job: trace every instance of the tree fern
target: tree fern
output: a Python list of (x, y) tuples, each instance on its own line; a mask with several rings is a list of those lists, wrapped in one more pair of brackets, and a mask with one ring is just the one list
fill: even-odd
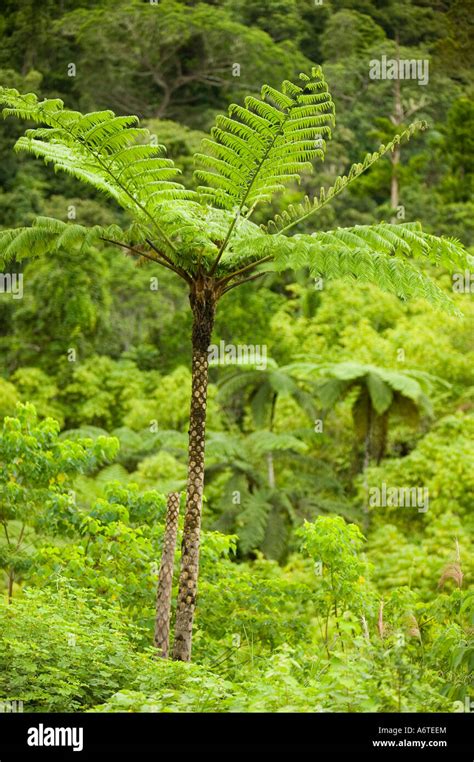
[(0, 233), (0, 256), (6, 259), (41, 256), (56, 248), (80, 247), (86, 257), (88, 246), (99, 242), (118, 247), (173, 271), (187, 283), (193, 315), (193, 382), (188, 454), (188, 486), (174, 648), (175, 659), (190, 660), (192, 626), (196, 596), (203, 484), (208, 354), (216, 306), (220, 298), (233, 288), (271, 271), (308, 267), (313, 275), (365, 279), (403, 298), (422, 296), (438, 306), (454, 311), (451, 301), (435, 283), (417, 267), (416, 259), (464, 270), (469, 260), (459, 242), (427, 235), (416, 225), (374, 225), (292, 236), (285, 235), (302, 219), (306, 219), (345, 188), (395, 144), (419, 129), (416, 124), (353, 168), (329, 190), (269, 222), (267, 229), (261, 229), (249, 219), (258, 203), (271, 202), (276, 194), (311, 168), (313, 160), (325, 158), (325, 138), (330, 138), (334, 117), (334, 106), (321, 70), (316, 67), (309, 76), (302, 73), (298, 84), (285, 81), (279, 90), (264, 85), (260, 98), (248, 97), (243, 106), (232, 104), (227, 115), (219, 116), (213, 130), (196, 159), (199, 165), (196, 175), (200, 185), (196, 193), (186, 189), (177, 179), (178, 170), (133, 116), (115, 116), (111, 110), (85, 114), (66, 109), (59, 99), (39, 101), (34, 94), (20, 95), (16, 90), (0, 88), (0, 103), (4, 105), (4, 115), (18, 117), (37, 124), (17, 141), (17, 149), (29, 152), (114, 199), (133, 219), (124, 232), (119, 227), (86, 229), (40, 217), (32, 227)]
[(355, 386), (367, 385), (375, 412), (380, 415), (386, 412), (394, 402), (394, 398), (398, 395), (409, 399), (427, 414), (432, 414), (431, 406), (425, 390), (432, 390), (434, 383), (443, 383), (443, 381), (423, 372), (406, 370), (402, 372), (370, 365), (353, 362), (344, 362), (333, 364), (323, 364), (319, 366), (319, 372), (323, 375), (318, 387), (318, 394), (325, 409), (332, 407), (342, 395), (346, 394)]
[(238, 394), (245, 396), (249, 401), (253, 419), (257, 427), (268, 425), (272, 431), (278, 397), (291, 396), (312, 420), (316, 413), (313, 400), (313, 396), (307, 388), (310, 383), (300, 381), (301, 373), (315, 368), (314, 364), (308, 363), (294, 363), (284, 366), (280, 366), (271, 358), (266, 358), (267, 369), (257, 369), (249, 363), (244, 364), (234, 363), (234, 367), (225, 374), (219, 382), (219, 396), (224, 401)]
[(403, 298), (422, 296), (442, 308), (451, 309), (447, 296), (406, 257), (418, 257), (453, 268), (464, 268), (467, 254), (457, 241), (428, 235), (417, 225), (374, 225), (289, 237), (285, 234), (299, 222), (313, 214), (399, 143), (427, 125), (419, 122), (395, 136), (392, 141), (364, 159), (314, 201), (307, 200), (273, 220), (262, 230), (247, 218), (260, 201), (268, 201), (288, 183), (297, 180), (316, 158), (324, 158), (325, 137), (330, 137), (335, 110), (322, 73), (316, 67), (309, 76), (301, 74), (300, 85), (285, 81), (279, 90), (264, 85), (260, 99), (248, 97), (244, 106), (231, 105), (228, 116), (220, 117), (196, 159), (202, 168), (195, 174), (205, 183), (194, 194), (175, 181), (179, 171), (164, 155), (164, 146), (150, 144), (149, 132), (139, 127), (137, 117), (115, 116), (110, 110), (84, 114), (66, 109), (59, 99), (39, 101), (34, 94), (20, 95), (16, 90), (0, 89), (0, 100), (5, 106), (4, 115), (27, 119), (43, 125), (28, 131), (15, 145), (105, 192), (133, 215), (134, 221), (125, 231), (118, 227), (85, 229), (80, 225), (39, 217), (31, 228), (0, 232), (0, 254), (4, 260), (42, 255), (58, 247), (86, 246), (102, 242), (125, 248), (135, 256), (148, 258), (184, 278), (190, 285), (199, 274), (214, 276), (216, 298), (250, 278), (260, 277), (265, 271), (304, 267), (327, 278), (346, 277), (369, 280)]

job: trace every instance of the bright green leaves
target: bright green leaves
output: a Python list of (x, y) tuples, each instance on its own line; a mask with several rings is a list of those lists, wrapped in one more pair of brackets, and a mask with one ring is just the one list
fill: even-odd
[(34, 406), (17, 404), (17, 417), (6, 417), (0, 432), (0, 525), (2, 529), (2, 537), (0, 541), (0, 563), (6, 571), (9, 582), (9, 599), (13, 595), (13, 581), (21, 576), (29, 566), (31, 561), (25, 539), (33, 540), (35, 531), (52, 530), (60, 533), (69, 532), (77, 511), (71, 487), (75, 476), (89, 469), (94, 469), (105, 461), (114, 458), (118, 449), (118, 439), (101, 436), (94, 441), (87, 439), (73, 441), (59, 439), (59, 424), (52, 419), (38, 421)]
[(297, 269), (307, 266), (313, 276), (321, 276), (326, 279), (351, 278), (373, 283), (382, 289), (405, 299), (420, 297), (449, 312), (459, 314), (451, 300), (435, 282), (421, 272), (409, 257), (420, 258), (436, 264), (444, 264), (451, 268), (465, 266), (466, 252), (460, 243), (454, 240), (430, 235), (423, 232), (419, 224), (413, 223), (395, 225), (382, 223), (372, 226), (357, 226), (316, 233), (311, 235), (296, 235), (290, 238), (271, 236), (275, 241), (275, 247), (265, 246), (267, 253), (274, 251), (274, 260), (265, 266), (269, 270)]
[(124, 619), (122, 610), (107, 603), (103, 596), (95, 597), (92, 591), (73, 590), (66, 584), (61, 584), (64, 561), (56, 546), (50, 557), (50, 587), (44, 590), (31, 586), (22, 590), (22, 596), (14, 597), (10, 605), (2, 600), (0, 604), (0, 624), (2, 635), (0, 642), (0, 690), (3, 697), (19, 697), (30, 711), (61, 712), (83, 711), (109, 696), (111, 691), (130, 683), (149, 663), (147, 656), (136, 652), (137, 626)]
[(196, 171), (197, 178), (206, 185), (199, 187), (202, 198), (216, 206), (231, 210), (235, 207), (247, 214), (260, 202), (268, 201), (288, 184), (299, 180), (302, 173), (311, 170), (311, 162), (316, 158), (324, 159), (324, 137), (330, 137), (334, 118), (334, 106), (321, 70), (314, 67), (310, 77), (300, 74), (301, 86), (285, 81), (280, 92), (268, 86), (261, 88), (262, 101), (250, 96), (246, 98), (244, 106), (230, 105), (228, 116), (218, 116), (210, 138), (203, 141), (204, 152), (195, 156), (201, 168)]
[(407, 371), (401, 372), (364, 364), (352, 362), (344, 362), (320, 366), (323, 376), (318, 386), (318, 395), (324, 408), (329, 409), (344, 395), (348, 393), (353, 387), (366, 387), (370, 396), (370, 400), (376, 414), (382, 415), (391, 407), (397, 397), (403, 397), (410, 400), (427, 413), (431, 413), (431, 406), (425, 392), (432, 387), (432, 382), (441, 380), (419, 371)]
[(148, 257), (190, 282), (201, 271), (225, 280), (220, 284), (222, 293), (258, 273), (257, 267), (275, 271), (309, 267), (311, 274), (329, 278), (355, 278), (372, 283), (402, 298), (424, 297), (437, 306), (455, 312), (449, 297), (431, 280), (420, 272), (412, 258), (418, 258), (453, 269), (465, 269), (468, 259), (464, 248), (455, 240), (424, 234), (418, 224), (360, 226), (291, 237), (281, 235), (324, 205), (386, 153), (426, 125), (422, 121), (412, 125), (376, 152), (369, 155), (314, 201), (308, 199), (269, 222), (267, 229), (260, 229), (248, 220), (257, 204), (269, 201), (288, 184), (297, 183), (316, 158), (324, 159), (325, 137), (330, 137), (334, 116), (334, 106), (321, 70), (315, 67), (309, 76), (301, 73), (298, 85), (285, 80), (279, 90), (264, 84), (260, 99), (248, 95), (243, 106), (232, 104), (227, 115), (219, 116), (209, 138), (203, 140), (203, 152), (195, 155), (200, 166), (195, 175), (202, 184), (197, 193), (187, 190), (175, 179), (179, 171), (133, 116), (116, 116), (110, 110), (84, 114), (65, 109), (61, 100), (38, 101), (34, 94), (22, 95), (11, 89), (0, 89), (0, 103), (5, 104), (4, 113), (35, 122), (40, 126), (27, 132), (17, 143), (17, 149), (28, 151), (114, 198), (122, 207), (132, 213), (133, 222), (126, 232), (114, 225), (109, 231), (96, 226), (89, 231), (80, 226), (39, 217), (33, 227), (0, 232), (0, 251), (5, 261), (38, 255), (60, 248), (86, 247), (101, 239)]
[[(338, 228), (332, 231), (313, 233), (311, 238), (324, 247), (329, 247), (342, 251), (353, 251), (366, 249), (375, 253), (412, 256), (430, 261), (437, 265), (441, 264), (453, 267), (462, 267), (465, 263), (465, 250), (457, 240), (434, 236), (424, 233), (419, 223), (390, 224), (386, 223), (381, 223), (373, 226), (356, 226), (352, 228)], [(308, 240), (307, 236), (295, 236), (294, 240)]]
[(55, 169), (64, 171), (114, 198), (120, 206), (132, 212), (135, 218), (148, 226), (173, 249), (167, 234), (157, 221), (158, 211), (163, 202), (171, 200), (185, 200), (193, 197), (193, 193), (187, 190), (174, 178), (180, 173), (171, 160), (163, 157), (164, 147), (155, 143), (148, 130), (138, 127), (138, 118), (134, 116), (116, 117), (112, 111), (96, 112), (84, 115), (64, 108), (61, 100), (47, 100), (39, 102), (33, 94), (21, 95), (14, 89), (0, 89), (0, 102), (5, 105), (3, 115), (27, 119), (46, 126), (28, 130), (17, 142), (16, 149), (26, 151), (54, 165)]
[(368, 575), (368, 565), (360, 555), (365, 538), (356, 524), (347, 524), (342, 517), (326, 516), (319, 516), (313, 523), (306, 522), (297, 532), (302, 540), (302, 550), (319, 565), (319, 584), (316, 596), (319, 613), (324, 616), (334, 615), (336, 620), (348, 607), (354, 612), (362, 610), (365, 602), (371, 593), (366, 588), (365, 579)]
[(99, 234), (105, 230), (99, 227), (87, 228), (77, 224), (67, 223), (53, 218), (37, 216), (31, 227), (22, 227), (14, 229), (0, 231), (0, 261), (7, 262), (13, 260), (20, 261), (26, 258), (36, 257), (63, 248), (69, 249), (78, 247), (86, 249), (90, 245), (97, 241)]
[(27, 519), (31, 522), (35, 509), (44, 508), (45, 502), (53, 498), (54, 494), (61, 495), (65, 493), (72, 477), (115, 457), (118, 447), (118, 442), (115, 438), (99, 437), (94, 441), (86, 439), (79, 441), (59, 440), (59, 424), (51, 418), (38, 422), (34, 408), (31, 404), (17, 405), (17, 417), (5, 418), (0, 436), (0, 522), (13, 518)]

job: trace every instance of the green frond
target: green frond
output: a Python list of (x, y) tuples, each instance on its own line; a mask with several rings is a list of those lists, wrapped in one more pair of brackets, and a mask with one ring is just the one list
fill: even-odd
[(163, 157), (164, 147), (160, 145), (151, 145), (149, 131), (139, 127), (137, 116), (115, 116), (112, 111), (102, 111), (84, 115), (78, 112), (64, 109), (64, 103), (58, 99), (39, 102), (34, 94), (20, 95), (16, 90), (0, 88), (0, 102), (5, 106), (3, 116), (14, 116), (32, 121), (44, 126), (27, 130), (25, 135), (17, 141), (16, 149), (26, 151), (53, 164), (54, 168), (86, 182), (115, 199), (117, 203), (134, 214), (135, 218), (145, 224), (159, 236), (163, 245), (172, 250), (174, 245), (171, 239), (173, 232), (162, 225), (159, 212), (161, 204), (171, 199), (192, 200), (196, 195), (175, 180), (179, 172), (171, 160)]
[(53, 253), (62, 249), (71, 251), (76, 249), (85, 252), (89, 247), (97, 245), (105, 241), (112, 241), (122, 244), (137, 244), (146, 242), (147, 232), (144, 227), (136, 223), (124, 230), (117, 225), (86, 227), (76, 223), (63, 221), (43, 216), (38, 216), (31, 226), (5, 230), (0, 230), (0, 261), (5, 263), (12, 260), (21, 261), (25, 259)]
[(372, 405), (377, 415), (382, 415), (391, 409), (395, 409), (397, 402), (401, 399), (409, 400), (421, 411), (429, 415), (433, 412), (425, 388), (431, 391), (433, 383), (443, 383), (443, 380), (418, 371), (407, 370), (402, 372), (372, 365), (353, 362), (321, 364), (318, 369), (322, 376), (317, 384), (319, 398), (324, 408), (329, 409), (344, 395), (355, 387), (366, 388), (369, 394)]
[(198, 194), (188, 190), (178, 181), (179, 171), (164, 154), (164, 146), (153, 145), (148, 131), (140, 127), (136, 116), (117, 116), (108, 110), (86, 114), (66, 109), (59, 98), (39, 102), (34, 94), (20, 95), (16, 90), (0, 88), (0, 101), (4, 115), (25, 119), (37, 125), (17, 141), (16, 149), (27, 151), (115, 199), (125, 209), (132, 212), (134, 222), (125, 232), (116, 227), (87, 229), (82, 226), (39, 217), (33, 226), (0, 232), (0, 256), (5, 260), (37, 256), (58, 248), (93, 245), (102, 239), (137, 248), (139, 254), (148, 246), (160, 261), (186, 279), (203, 270), (222, 279), (222, 292), (245, 281), (252, 274), (305, 267), (327, 278), (348, 277), (371, 281), (404, 299), (419, 295), (453, 312), (451, 301), (437, 285), (416, 269), (413, 258), (452, 268), (464, 269), (469, 261), (466, 251), (456, 239), (440, 238), (424, 233), (418, 224), (359, 226), (308, 235), (284, 236), (289, 229), (319, 209), (400, 142), (426, 126), (422, 121), (414, 124), (352, 168), (314, 201), (307, 200), (271, 221), (262, 229), (248, 219), (258, 203), (267, 201), (289, 183), (298, 181), (316, 158), (325, 158), (325, 137), (329, 136), (334, 119), (334, 107), (321, 71), (316, 67), (309, 76), (302, 73), (299, 84), (284, 81), (280, 90), (264, 85), (260, 99), (249, 96), (243, 106), (232, 105), (227, 116), (219, 116), (210, 136), (203, 141), (197, 173), (203, 183)]
[(240, 551), (245, 554), (260, 546), (264, 539), (268, 522), (268, 518), (272, 507), (266, 492), (263, 490), (254, 493), (245, 495), (245, 501), (242, 509), (238, 516), (237, 525)]
[(301, 74), (301, 86), (285, 81), (279, 91), (267, 85), (263, 86), (260, 99), (250, 96), (245, 99), (244, 106), (233, 104), (229, 107), (228, 116), (219, 116), (211, 133), (211, 139), (205, 139), (202, 144), (203, 152), (195, 156), (199, 166), (195, 173), (198, 180), (206, 185), (199, 188), (202, 199), (224, 209), (231, 210), (236, 208), (249, 214), (258, 203), (269, 200), (289, 183), (299, 180), (302, 173), (311, 170), (313, 159), (324, 158), (324, 136), (330, 137), (331, 127), (334, 123), (334, 107), (320, 68), (314, 68), (310, 77)]
[(248, 435), (247, 440), (247, 445), (254, 456), (259, 457), (270, 452), (286, 451), (301, 452), (305, 452), (308, 448), (306, 444), (293, 435), (285, 433), (277, 433), (266, 430), (259, 430)]
[(21, 261), (26, 258), (35, 257), (66, 247), (86, 246), (92, 243), (93, 238), (98, 235), (98, 228), (87, 228), (77, 224), (63, 222), (53, 218), (41, 217), (36, 218), (32, 226), (0, 231), (0, 261), (7, 262), (14, 260)]
[(358, 226), (313, 234), (288, 237), (280, 234), (254, 239), (245, 251), (248, 257), (249, 250), (258, 251), (260, 257), (270, 257), (269, 261), (259, 267), (260, 271), (279, 271), (309, 267), (312, 276), (321, 276), (327, 279), (346, 278), (370, 282), (403, 299), (422, 297), (435, 305), (452, 313), (459, 314), (450, 298), (438, 287), (434, 281), (420, 271), (408, 256), (437, 264), (446, 264), (449, 268), (465, 266), (467, 253), (459, 243), (450, 239), (437, 238), (423, 232), (418, 222), (396, 225), (382, 223), (374, 226)]
[(381, 145), (377, 151), (366, 155), (363, 161), (352, 165), (347, 175), (338, 177), (333, 185), (326, 189), (322, 187), (318, 197), (310, 200), (308, 196), (300, 203), (289, 207), (270, 221), (263, 227), (270, 233), (286, 232), (315, 213), (343, 191), (363, 173), (371, 167), (386, 154), (392, 151), (403, 141), (409, 140), (415, 133), (427, 129), (427, 123), (423, 121), (418, 121), (413, 123), (407, 128), (399, 133), (386, 145)]

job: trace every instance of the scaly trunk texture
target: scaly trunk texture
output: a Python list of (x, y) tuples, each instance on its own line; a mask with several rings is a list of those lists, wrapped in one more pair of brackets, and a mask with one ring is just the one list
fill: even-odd
[(175, 551), (179, 516), (180, 492), (170, 492), (167, 498), (167, 507), (162, 556), (157, 589), (156, 612), (154, 643), (157, 650), (157, 656), (168, 659), (169, 649), (170, 615)]
[(188, 474), (186, 506), (183, 535), (181, 563), (173, 655), (174, 660), (190, 661), (191, 657), (193, 621), (196, 601), (199, 560), (202, 499), (204, 483), (204, 463), (206, 412), (208, 379), (208, 352), (211, 339), (215, 311), (216, 297), (211, 279), (202, 279), (194, 284), (190, 297), (193, 314), (192, 353), (192, 385), (188, 453)]

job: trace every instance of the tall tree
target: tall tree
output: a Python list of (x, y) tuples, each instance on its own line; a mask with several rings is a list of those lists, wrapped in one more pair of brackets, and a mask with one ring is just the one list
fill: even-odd
[(89, 109), (98, 103), (107, 104), (121, 113), (127, 113), (131, 110), (143, 117), (160, 117), (185, 113), (189, 116), (194, 106), (198, 120), (211, 108), (218, 108), (229, 102), (229, 94), (256, 89), (262, 80), (296, 73), (310, 64), (292, 41), (280, 46), (264, 31), (234, 20), (226, 8), (214, 7), (206, 3), (184, 3), (177, 0), (162, 0), (156, 3), (147, 3), (140, 0), (114, 0), (90, 9), (79, 8), (61, 18), (60, 29), (75, 51), (73, 60), (77, 62), (77, 75), (74, 79), (80, 104)]
[(309, 267), (312, 276), (361, 278), (404, 298), (425, 297), (438, 306), (455, 310), (450, 300), (411, 258), (455, 268), (465, 267), (467, 254), (458, 242), (425, 234), (417, 223), (399, 225), (381, 224), (307, 234), (291, 234), (295, 226), (308, 219), (403, 138), (408, 138), (424, 124), (415, 124), (377, 152), (368, 156), (313, 201), (308, 199), (259, 227), (250, 219), (257, 208), (312, 168), (312, 160), (323, 158), (334, 120), (334, 106), (321, 70), (315, 67), (309, 75), (301, 74), (298, 83), (283, 81), (280, 91), (265, 84), (259, 98), (247, 96), (244, 106), (230, 105), (228, 116), (218, 116), (210, 138), (203, 141), (203, 152), (196, 155), (200, 185), (196, 191), (186, 190), (176, 179), (177, 171), (172, 161), (163, 157), (163, 148), (150, 143), (148, 131), (139, 128), (137, 117), (117, 116), (108, 110), (86, 114), (66, 109), (59, 99), (39, 102), (34, 94), (21, 95), (15, 90), (0, 90), (0, 100), (5, 106), (4, 113), (41, 124), (18, 140), (17, 149), (27, 151), (112, 197), (134, 217), (129, 228), (95, 226), (90, 228), (49, 218), (37, 218), (33, 226), (0, 232), (0, 250), (5, 260), (43, 255), (59, 247), (79, 247), (86, 257), (91, 244), (105, 241), (175, 273), (187, 285), (192, 313), (192, 385), (189, 430), (187, 495), (182, 547), (181, 568), (173, 656), (179, 660), (190, 660), (198, 573), (203, 486), (208, 370), (208, 353), (218, 301), (231, 290), (270, 271)]

